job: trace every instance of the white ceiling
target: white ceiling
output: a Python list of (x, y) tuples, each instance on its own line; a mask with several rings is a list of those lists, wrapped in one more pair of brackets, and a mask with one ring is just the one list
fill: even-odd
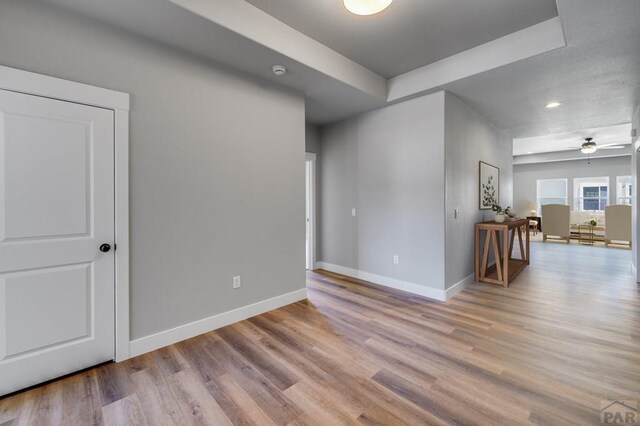
[[(524, 138), (514, 138), (513, 143), (513, 156), (537, 154), (545, 152), (573, 151), (578, 151), (585, 138), (590, 137), (599, 145), (612, 144), (631, 145), (631, 140), (630, 133), (632, 128), (631, 124), (624, 124), (620, 125), (597, 128), (547, 135)], [(610, 150), (606, 150), (611, 154), (616, 154), (618, 150)]]
[[(558, 7), (568, 46), (449, 84), (444, 88), (457, 94), (473, 107), (481, 112), (495, 124), (515, 137), (524, 137), (553, 134), (631, 122), (634, 107), (640, 100), (640, 0), (597, 1), (591, 0), (558, 0)], [(561, 107), (549, 111), (543, 107), (553, 99), (564, 103)]]
[(386, 78), (396, 76), (557, 16), (556, 0), (396, 0), (383, 12), (370, 16), (356, 16), (347, 11), (340, 0), (246, 0), (252, 4), (290, 26), (348, 57)]
[[(384, 13), (363, 18), (345, 12), (340, 0), (249, 0), (285, 20), (294, 20), (308, 34), (318, 31), (318, 39), (335, 33), (336, 52), (242, 0), (46, 0), (49, 2), (228, 67), (233, 72), (240, 72), (304, 92), (307, 99), (307, 120), (316, 123), (327, 123), (387, 105), (385, 95), (386, 79), (355, 63), (373, 61), (368, 65), (386, 76), (429, 62), (555, 15), (553, 0), (396, 0)], [(432, 84), (407, 96), (413, 96), (444, 89), (456, 94), (498, 126), (518, 138), (562, 133), (630, 122), (633, 105), (640, 101), (640, 0), (557, 0), (557, 7), (567, 46), (522, 60), (518, 57), (486, 67), (487, 71), (446, 83)], [(271, 72), (271, 65), (284, 63), (291, 70), (285, 77), (275, 77)], [(556, 110), (545, 110), (544, 105), (552, 100), (559, 100), (564, 104)]]

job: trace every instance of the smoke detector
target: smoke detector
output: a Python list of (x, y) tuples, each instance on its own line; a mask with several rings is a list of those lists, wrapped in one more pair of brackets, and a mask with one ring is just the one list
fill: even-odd
[(287, 71), (286, 67), (283, 65), (274, 65), (272, 68), (273, 73), (277, 76), (281, 76), (285, 74)]

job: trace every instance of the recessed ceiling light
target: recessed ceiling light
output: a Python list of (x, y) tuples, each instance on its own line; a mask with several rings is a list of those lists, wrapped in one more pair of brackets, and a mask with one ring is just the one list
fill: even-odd
[(527, 152), (527, 154), (534, 154), (532, 153), (534, 152), (531, 151)]
[(554, 101), (549, 103), (545, 106), (547, 109), (551, 109), (559, 107), (562, 103)]
[(372, 15), (380, 12), (388, 7), (394, 0), (343, 0), (344, 6), (352, 13), (358, 15)]

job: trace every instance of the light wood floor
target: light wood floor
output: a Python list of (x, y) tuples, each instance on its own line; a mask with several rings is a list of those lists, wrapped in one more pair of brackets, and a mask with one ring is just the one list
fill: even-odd
[(0, 424), (112, 424), (116, 425), (141, 424), (160, 425), (183, 424), (388, 424), (598, 424), (601, 399), (640, 400), (640, 293), (629, 272), (630, 251), (533, 243), (532, 263), (508, 289), (478, 283), (444, 304), (325, 273), (308, 274), (309, 301), (301, 302), (121, 363), (104, 365), (0, 400)]

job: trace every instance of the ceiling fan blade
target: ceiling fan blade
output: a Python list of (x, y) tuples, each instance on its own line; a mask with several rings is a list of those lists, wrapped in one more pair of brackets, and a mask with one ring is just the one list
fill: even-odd
[(606, 145), (604, 146), (599, 146), (598, 149), (602, 149), (606, 150), (611, 149), (621, 149), (626, 147), (622, 145), (612, 145), (606, 146)]
[(624, 146), (624, 144), (620, 143), (608, 143), (610, 144), (605, 144), (597, 145), (602, 148), (602, 147), (619, 146)]

